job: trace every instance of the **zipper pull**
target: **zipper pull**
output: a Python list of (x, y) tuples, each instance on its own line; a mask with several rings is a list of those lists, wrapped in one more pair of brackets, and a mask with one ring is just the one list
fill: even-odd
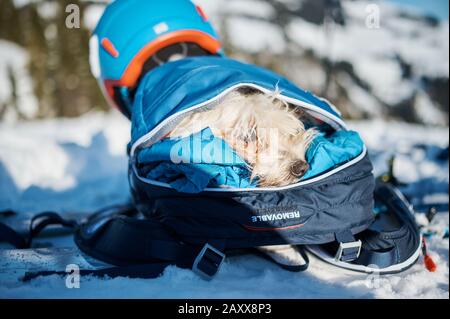
[(428, 253), (427, 244), (426, 246), (426, 241), (425, 237), (423, 237), (422, 244), (422, 252), (424, 257), (424, 261), (426, 269), (430, 272), (436, 272), (437, 268), (437, 264), (435, 263), (433, 259)]

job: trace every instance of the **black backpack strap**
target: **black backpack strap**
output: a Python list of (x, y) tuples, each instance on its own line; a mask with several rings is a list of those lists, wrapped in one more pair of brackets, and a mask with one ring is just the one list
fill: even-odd
[(5, 242), (10, 244), (14, 247), (18, 249), (26, 249), (31, 247), (33, 239), (40, 235), (43, 230), (52, 225), (59, 225), (64, 227), (73, 228), (77, 227), (77, 222), (73, 220), (63, 219), (59, 214), (52, 212), (45, 212), (35, 216), (31, 219), (28, 234), (24, 236), (4, 223), (0, 223), (0, 242)]
[[(158, 262), (131, 265), (129, 266), (115, 266), (101, 269), (89, 270), (80, 270), (79, 274), (82, 276), (107, 277), (111, 278), (122, 277), (134, 278), (151, 279), (159, 277), (168, 266), (175, 265), (182, 268), (190, 268), (199, 276), (206, 280), (211, 280), (217, 273), (224, 260), (225, 255), (208, 244), (207, 243), (196, 256), (194, 253), (192, 258), (180, 258), (176, 261)], [(68, 273), (61, 271), (42, 271), (38, 272), (27, 272), (21, 280), (25, 282), (44, 276), (50, 276), (55, 275), (66, 276)]]
[(32, 241), (35, 237), (39, 236), (43, 230), (47, 228), (48, 226), (57, 225), (68, 228), (75, 229), (78, 225), (77, 221), (63, 218), (59, 214), (52, 212), (45, 212), (47, 213), (42, 213), (35, 216), (31, 220), (28, 238), (28, 247), (31, 247)]
[[(60, 226), (74, 230), (79, 226), (79, 221), (72, 219), (63, 218), (59, 213), (53, 212), (44, 212), (38, 214), (31, 218), (28, 233), (24, 235), (13, 229), (5, 223), (0, 223), (0, 242), (5, 242), (18, 249), (24, 249), (31, 248), (32, 246), (33, 239), (37, 237), (46, 229), (50, 226)], [(109, 206), (98, 211), (93, 214), (91, 217), (120, 215), (131, 216), (137, 213), (133, 205), (127, 205), (119, 206)], [(1, 215), (19, 215), (18, 213), (11, 210), (2, 212)]]
[[(31, 222), (28, 241), (8, 227), (8, 231), (3, 233), (11, 233), (12, 241), (22, 248), (30, 247), (33, 238), (39, 235), (48, 225), (59, 225), (75, 228), (75, 242), (80, 250), (90, 256), (112, 266), (100, 269), (88, 269), (80, 270), (80, 275), (103, 277), (155, 278), (161, 275), (168, 266), (173, 265), (183, 268), (191, 269), (198, 275), (207, 280), (212, 279), (218, 272), (225, 259), (226, 239), (208, 240), (201, 244), (186, 243), (158, 220), (136, 218), (136, 209), (130, 206), (106, 208), (94, 214), (84, 222), (80, 224), (75, 221), (64, 219), (58, 214), (49, 212), (40, 214), (34, 217)], [(267, 258), (288, 271), (302, 271), (307, 269), (309, 262), (308, 258), (301, 247), (297, 247), (306, 264), (292, 266), (286, 265), (278, 262), (272, 258)], [(58, 275), (67, 275), (67, 272), (49, 271), (27, 273), (23, 278), (25, 282), (41, 276)]]
[(300, 245), (291, 245), (289, 249), (296, 250), (289, 253), (297, 253), (301, 256), (302, 262), (296, 264), (292, 262), (288, 262), (283, 260), (283, 258), (276, 258), (276, 252), (271, 254), (268, 253), (263, 250), (255, 248), (251, 251), (256, 255), (259, 256), (275, 264), (285, 270), (292, 272), (301, 272), (306, 271), (309, 267), (309, 258), (306, 252), (304, 247)]
[[(80, 270), (79, 273), (80, 276), (109, 277), (109, 278), (126, 277), (130, 278), (151, 279), (155, 278), (162, 274), (166, 267), (170, 266), (171, 264), (167, 262), (160, 262), (162, 263), (141, 264), (123, 267), (111, 267), (102, 269), (88, 270)], [(53, 276), (53, 275), (66, 276), (69, 274), (63, 271), (42, 271), (38, 272), (27, 272), (21, 279), (24, 283), (40, 277)]]
[(189, 268), (205, 279), (211, 279), (219, 270), (225, 258), (224, 251), (226, 247), (225, 240), (213, 240), (200, 245), (189, 244), (185, 243), (157, 220), (147, 219), (128, 218), (123, 216), (116, 216), (112, 218), (106, 218), (93, 219), (80, 226), (75, 235), (75, 242), (81, 251), (97, 259), (117, 267), (87, 272), (92, 275), (125, 276), (131, 277), (154, 278), (159, 276), (168, 265), (175, 265), (181, 268)]
[(335, 259), (342, 262), (350, 262), (355, 260), (359, 258), (361, 252), (362, 244), (361, 240), (356, 240), (351, 231), (347, 230), (335, 234), (336, 241), (339, 245), (337, 252), (335, 256)]
[(13, 229), (7, 225), (3, 223), (0, 223), (0, 242), (4, 242), (9, 244), (18, 249), (24, 249), (28, 247), (27, 245), (28, 245), (26, 238), (25, 238)]
[[(24, 237), (6, 224), (0, 223), (0, 241), (9, 243), (19, 249), (30, 248), (34, 238), (50, 225), (58, 225), (75, 229), (75, 243), (84, 253), (113, 266), (107, 268), (91, 270), (81, 270), (79, 275), (106, 276), (112, 277), (151, 278), (159, 277), (168, 265), (175, 265), (182, 268), (190, 268), (196, 273), (205, 279), (210, 280), (218, 272), (225, 258), (225, 240), (214, 240), (202, 245), (192, 245), (184, 243), (159, 222), (154, 220), (133, 218), (138, 212), (131, 206), (117, 206), (103, 209), (95, 213), (85, 222), (80, 224), (76, 221), (62, 218), (59, 214), (52, 212), (41, 213), (32, 218), (28, 235)], [(68, 275), (64, 272), (52, 271), (30, 272), (23, 277), (24, 282), (41, 276), (58, 275)]]

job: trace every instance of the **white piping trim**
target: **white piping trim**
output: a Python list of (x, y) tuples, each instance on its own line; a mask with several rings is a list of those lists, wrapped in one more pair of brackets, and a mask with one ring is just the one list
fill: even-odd
[[(337, 168), (326, 173), (310, 179), (294, 184), (282, 187), (262, 188), (264, 187), (258, 188), (207, 188), (203, 191), (210, 192), (249, 192), (254, 191), (258, 192), (263, 191), (281, 191), (290, 189), (311, 184), (324, 179), (341, 171), (357, 163), (363, 159), (367, 153), (367, 149), (365, 145), (363, 151), (359, 156), (352, 160), (342, 165)], [(139, 175), (135, 166), (133, 162), (132, 168), (134, 173), (140, 181), (149, 184), (156, 186), (168, 188), (172, 188), (169, 184), (156, 181), (144, 178)]]
[[(132, 158), (135, 154), (136, 150), (140, 145), (145, 143), (149, 140), (160, 130), (169, 122), (174, 118), (179, 116), (210, 104), (231, 92), (241, 87), (251, 87), (259, 90), (264, 93), (269, 94), (274, 93), (267, 89), (251, 83), (241, 83), (228, 88), (218, 95), (206, 101), (182, 111), (175, 114), (167, 118), (158, 125), (152, 130), (138, 139), (132, 146), (130, 154)], [(333, 115), (326, 112), (321, 108), (311, 104), (292, 98), (279, 94), (277, 98), (281, 99), (288, 103), (303, 107), (312, 111), (320, 114), (332, 120), (338, 124), (338, 125), (347, 130), (347, 126), (341, 119)], [(332, 125), (331, 123), (328, 124)]]
[[(342, 268), (354, 271), (369, 273), (381, 273), (379, 274), (394, 272), (398, 272), (403, 270), (407, 268), (413, 264), (419, 257), (422, 249), (422, 245), (420, 245), (413, 255), (405, 261), (401, 263), (384, 268), (372, 268), (367, 266), (348, 263), (337, 261), (333, 258), (326, 255), (320, 247), (321, 246), (312, 245), (314, 246), (306, 246), (307, 250), (320, 259), (326, 262)], [(422, 243), (422, 234), (420, 237), (420, 243)]]
[(320, 97), (318, 97), (320, 100), (328, 104), (331, 108), (331, 109), (341, 116), (342, 116), (342, 113), (338, 110), (336, 106), (328, 100), (324, 98)]

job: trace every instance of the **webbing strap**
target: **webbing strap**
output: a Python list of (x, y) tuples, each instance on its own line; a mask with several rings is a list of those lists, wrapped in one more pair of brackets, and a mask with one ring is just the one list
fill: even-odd
[(362, 243), (360, 240), (357, 241), (350, 230), (335, 234), (336, 241), (340, 244), (337, 252), (334, 258), (338, 261), (346, 262), (350, 262), (356, 260), (359, 256), (361, 251)]
[[(84, 223), (80, 225), (75, 221), (65, 219), (53, 212), (43, 213), (35, 216), (31, 221), (29, 235), (25, 238), (6, 225), (0, 224), (0, 240), (6, 241), (21, 249), (30, 247), (34, 238), (50, 225), (57, 225), (77, 229), (75, 239), (79, 248), (88, 255), (112, 265), (117, 265), (108, 268), (91, 270), (85, 269), (80, 271), (80, 275), (85, 276), (110, 277), (155, 278), (161, 275), (167, 266), (174, 265), (183, 268), (191, 268), (195, 273), (208, 280), (212, 279), (219, 270), (225, 258), (224, 251), (226, 247), (225, 240), (210, 240), (204, 245), (192, 245), (184, 243), (174, 237), (173, 233), (158, 221), (146, 220), (125, 217), (132, 215), (129, 209), (121, 209), (114, 211), (109, 208), (93, 215)], [(60, 275), (68, 275), (61, 271), (42, 271), (25, 274), (23, 280), (28, 281), (41, 276)], [(292, 271), (302, 271), (308, 268), (308, 257), (300, 250), (306, 264), (298, 266), (288, 267), (273, 260), (270, 260), (285, 269)]]
[[(157, 267), (137, 268), (156, 273), (149, 274), (150, 278), (159, 275), (165, 267), (163, 265), (175, 265), (181, 268), (190, 268), (206, 279), (211, 279), (218, 271), (224, 259), (225, 240), (210, 240), (203, 244), (188, 244), (178, 239), (173, 232), (157, 220), (139, 220), (122, 216), (117, 216), (106, 220), (93, 220), (81, 225), (75, 236), (75, 241), (77, 245), (84, 253), (102, 261), (119, 266), (113, 270), (127, 275), (127, 267), (133, 264), (143, 265), (148, 264), (162, 265), (161, 269)], [(95, 226), (100, 223), (100, 227)]]
[[(159, 277), (164, 271), (172, 263), (166, 262), (160, 263), (142, 264), (123, 267), (113, 267), (101, 269), (91, 270), (80, 270), (79, 275), (82, 276), (107, 277), (112, 278), (123, 277), (134, 278), (151, 279)], [(59, 271), (41, 271), (39, 272), (28, 272), (22, 277), (22, 281), (27, 282), (37, 278), (42, 277), (57, 275), (62, 276), (66, 276), (69, 274), (67, 272)]]
[[(340, 247), (336, 256), (337, 261), (350, 262), (360, 265), (370, 265), (385, 268), (398, 263), (398, 252), (394, 243), (388, 248), (380, 249), (371, 249), (367, 246), (370, 242), (370, 238), (364, 238), (364, 245), (360, 244), (362, 241), (356, 241), (352, 235), (347, 232), (347, 233), (336, 234), (336, 239), (340, 246), (341, 247), (350, 244), (342, 253), (340, 259), (337, 259)], [(397, 232), (397, 236), (404, 239), (407, 235), (406, 228), (404, 227)], [(377, 236), (377, 233), (373, 233), (373, 236)]]
[(10, 227), (4, 223), (0, 223), (0, 242), (5, 242), (13, 246), (18, 249), (23, 249), (30, 248), (32, 244), (33, 239), (41, 234), (42, 231), (51, 225), (58, 225), (69, 228), (74, 228), (77, 226), (77, 222), (73, 220), (63, 219), (59, 214), (52, 212), (46, 212), (37, 215), (32, 218), (30, 224), (28, 233), (25, 237), (15, 230)]
[(31, 246), (32, 240), (36, 237), (45, 229), (49, 226), (54, 225), (58, 225), (69, 228), (74, 228), (79, 224), (74, 220), (70, 220), (62, 218), (59, 214), (52, 212), (48, 212), (46, 213), (42, 213), (37, 215), (33, 217), (30, 224), (29, 237), (29, 246)]
[(7, 225), (3, 223), (0, 223), (0, 242), (5, 242), (13, 246), (18, 249), (23, 249), (27, 248), (27, 241), (24, 237)]
[[(57, 225), (67, 228), (76, 229), (78, 225), (78, 221), (64, 218), (60, 214), (53, 212), (44, 212), (34, 216), (31, 220), (28, 233), (24, 235), (13, 229), (5, 223), (0, 223), (0, 242), (5, 242), (18, 249), (31, 248), (33, 239), (39, 236), (48, 226)], [(110, 206), (100, 209), (91, 216), (97, 218), (104, 215), (109, 216), (118, 215), (131, 216), (136, 214), (135, 208), (131, 205), (122, 205), (120, 206), (116, 205), (114, 206)], [(8, 211), (0, 212), (1, 215), (18, 215), (18, 213), (9, 209)]]
[[(223, 262), (225, 256), (221, 251), (225, 249), (225, 241), (211, 242), (205, 245), (187, 245), (174, 238), (172, 234), (158, 222), (142, 221), (126, 217), (134, 214), (129, 207), (119, 207), (115, 210), (110, 208), (102, 210), (92, 215), (88, 222), (80, 225), (75, 221), (62, 218), (59, 214), (51, 212), (41, 213), (32, 218), (28, 234), (26, 238), (4, 223), (0, 223), (0, 241), (9, 243), (18, 249), (30, 248), (34, 238), (50, 225), (59, 225), (79, 230), (76, 234), (85, 234), (84, 227), (93, 232), (86, 237), (78, 236), (78, 246), (88, 254), (97, 257), (102, 255), (111, 257), (111, 260), (129, 259), (129, 265), (93, 270), (81, 270), (80, 275), (104, 276), (115, 277), (122, 276), (134, 278), (154, 278), (159, 276), (167, 266), (174, 265), (184, 268), (189, 268), (206, 279), (210, 279), (216, 274)], [(23, 280), (28, 281), (41, 276), (58, 275), (66, 275), (66, 272), (50, 271), (40, 271), (26, 274)], [(137, 249), (129, 251), (132, 246), (138, 246), (141, 250)], [(123, 241), (124, 245), (114, 245)], [(112, 225), (117, 227), (107, 227)]]
[[(180, 259), (164, 262), (155, 262), (143, 264), (138, 264), (127, 266), (121, 266), (90, 270), (84, 269), (79, 271), (79, 276), (109, 277), (110, 278), (123, 277), (134, 278), (151, 279), (159, 277), (167, 267), (172, 265), (182, 268), (191, 268), (196, 274), (200, 275), (203, 279), (210, 280), (217, 274), (225, 258), (225, 255), (207, 243), (199, 254), (197, 248), (192, 248), (186, 247), (184, 251), (187, 251), (186, 256), (178, 257)], [(21, 280), (25, 282), (30, 281), (39, 277), (53, 276), (54, 275), (65, 276), (69, 274), (62, 271), (41, 271), (37, 272), (27, 272)]]
[(310, 262), (309, 259), (308, 255), (307, 255), (304, 247), (299, 245), (295, 245), (297, 246), (292, 246), (292, 249), (294, 249), (299, 253), (303, 260), (303, 263), (296, 264), (288, 263), (284, 263), (280, 261), (279, 261), (270, 254), (264, 251), (259, 249), (255, 249), (253, 250), (254, 254), (258, 255), (282, 268), (283, 269), (292, 272), (301, 272), (306, 271), (309, 267)]

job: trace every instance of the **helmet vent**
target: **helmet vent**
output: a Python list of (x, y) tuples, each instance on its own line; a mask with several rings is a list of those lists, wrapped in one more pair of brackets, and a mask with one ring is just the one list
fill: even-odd
[(119, 57), (119, 53), (112, 42), (107, 38), (103, 38), (101, 42), (102, 47), (112, 56), (115, 58), (117, 58)]
[(203, 7), (201, 7), (198, 5), (196, 5), (196, 9), (200, 16), (202, 17), (203, 21), (207, 22), (208, 20), (208, 18), (206, 14), (202, 8)]

